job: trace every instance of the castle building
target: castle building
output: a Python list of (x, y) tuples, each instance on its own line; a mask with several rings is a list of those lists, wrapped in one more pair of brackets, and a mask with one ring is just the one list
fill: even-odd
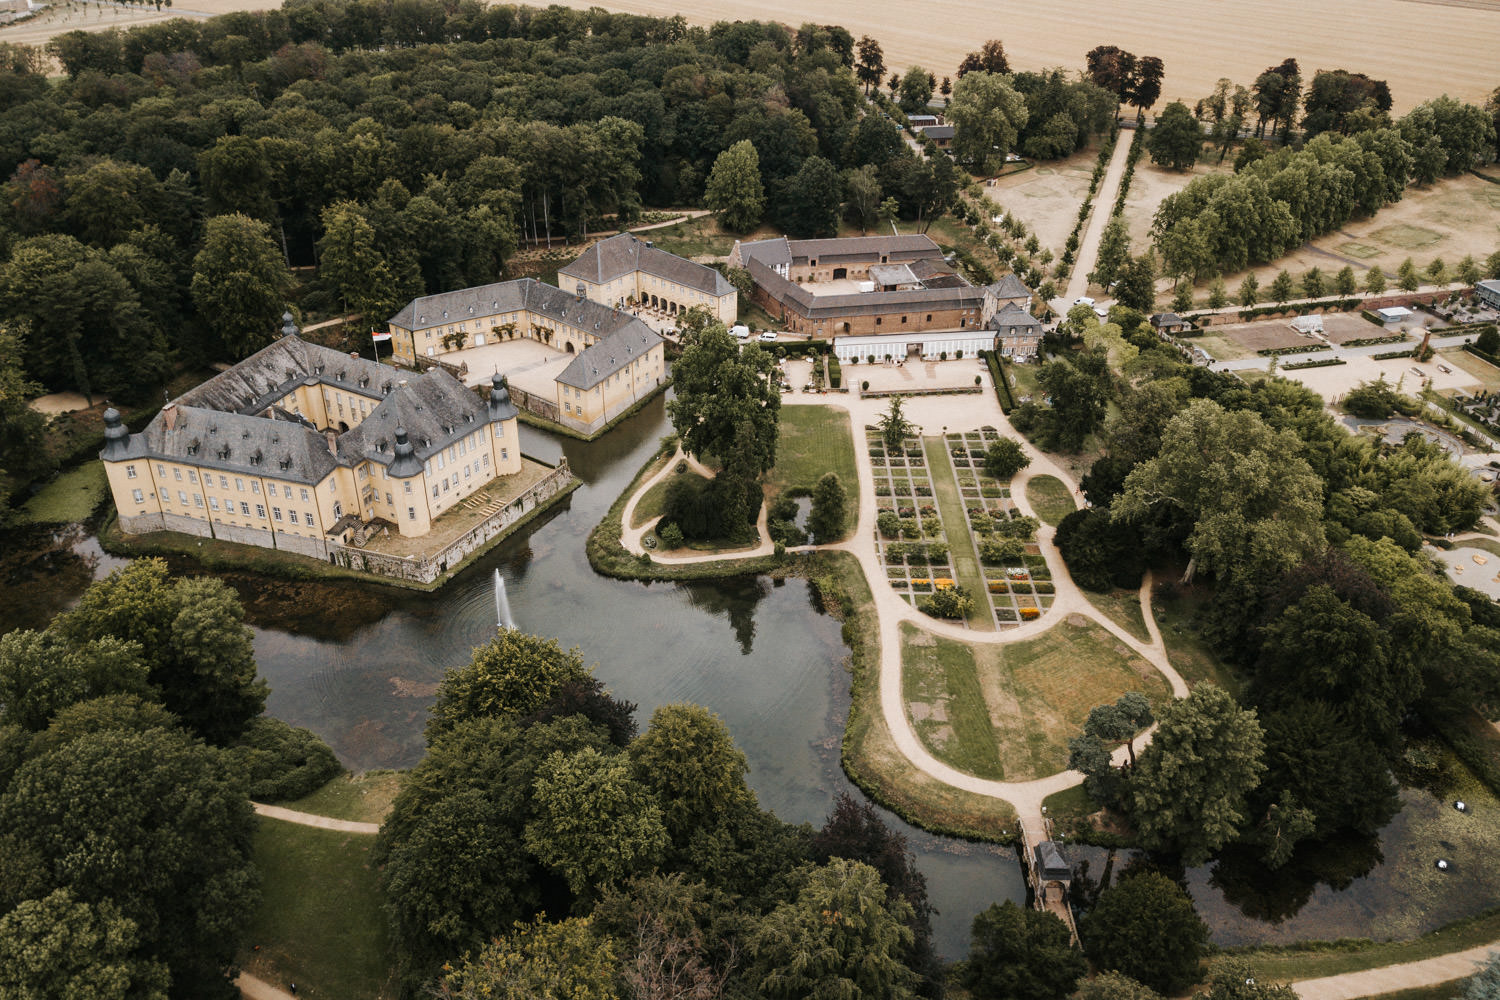
[(107, 410), (103, 461), (123, 531), (134, 534), (168, 530), (328, 558), (330, 543), (360, 543), (371, 530), (382, 527), (412, 537), (427, 535), (435, 520), (494, 479), (522, 471), (517, 415), (502, 378), (495, 376), (487, 402), (441, 368), (415, 375), (304, 341), (286, 315), (281, 339), (166, 405), (142, 432), (131, 435), (115, 409)]
[(530, 277), (416, 298), (388, 321), (395, 362), (410, 366), (460, 350), (522, 338), (535, 340), (576, 356), (549, 385), (550, 397), (533, 406), (532, 393), (525, 394), (529, 410), (590, 434), (662, 385), (666, 375), (664, 339), (630, 312), (595, 302), (581, 292), (570, 294)]
[(559, 270), (559, 285), (564, 288), (577, 287), (592, 301), (616, 308), (643, 307), (674, 315), (694, 307), (702, 307), (728, 327), (737, 321), (738, 297), (734, 286), (717, 270), (674, 255), (630, 234), (620, 234), (603, 240), (591, 246), (577, 259)]

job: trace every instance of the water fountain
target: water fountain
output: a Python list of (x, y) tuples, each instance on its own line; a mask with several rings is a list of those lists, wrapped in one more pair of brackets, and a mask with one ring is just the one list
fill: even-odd
[(503, 579), (497, 568), (493, 575), (495, 608), (497, 620), (497, 629), (515, 629)]

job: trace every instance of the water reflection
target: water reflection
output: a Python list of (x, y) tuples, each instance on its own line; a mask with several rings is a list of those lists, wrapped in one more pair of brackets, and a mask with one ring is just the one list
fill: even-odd
[(1220, 892), (1224, 901), (1252, 920), (1279, 925), (1301, 913), (1320, 884), (1335, 892), (1346, 890), (1358, 879), (1368, 876), (1383, 860), (1377, 837), (1341, 836), (1322, 842), (1301, 844), (1286, 865), (1273, 872), (1263, 864), (1256, 849), (1230, 848), (1211, 866), (1208, 884)]

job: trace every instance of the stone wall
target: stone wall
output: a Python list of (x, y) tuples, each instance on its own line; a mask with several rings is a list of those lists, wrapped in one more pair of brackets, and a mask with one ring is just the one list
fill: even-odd
[(328, 557), (333, 563), (358, 571), (425, 584), (431, 584), (446, 572), (457, 567), (470, 555), (479, 550), (568, 487), (573, 478), (565, 458), (553, 471), (523, 494), (442, 550), (422, 558), (403, 558), (333, 542), (327, 543)]

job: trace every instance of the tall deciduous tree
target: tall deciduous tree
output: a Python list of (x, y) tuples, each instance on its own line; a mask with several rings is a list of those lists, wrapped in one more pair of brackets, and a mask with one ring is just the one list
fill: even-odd
[(1147, 147), (1154, 163), (1180, 170), (1190, 169), (1196, 161), (1203, 142), (1203, 135), (1199, 124), (1185, 104), (1175, 100), (1166, 107), (1147, 136)]
[(1147, 871), (1128, 875), (1101, 893), (1097, 905), (1081, 922), (1080, 935), (1094, 964), (1102, 970), (1117, 972), (1167, 996), (1177, 995), (1198, 978), (1199, 959), (1209, 931), (1197, 914), (1187, 893), (1163, 874)]
[(718, 156), (709, 176), (705, 193), (705, 203), (709, 209), (717, 213), (724, 227), (736, 232), (747, 232), (759, 224), (765, 205), (765, 195), (760, 173), (760, 162), (756, 147), (749, 139), (737, 142)]
[(1163, 432), (1159, 455), (1139, 464), (1127, 477), (1125, 489), (1112, 506), (1116, 518), (1135, 523), (1162, 513), (1179, 520), (1187, 531), (1186, 549), (1192, 557), (1189, 574), (1199, 567), (1227, 578), (1242, 573), (1279, 575), (1324, 548), (1322, 481), (1301, 456), (1302, 445), (1292, 433), (1271, 430), (1257, 413), (1241, 410), (1227, 411), (1211, 400), (1199, 399), (1170, 421)]
[(961, 966), (960, 981), (976, 1000), (1060, 1000), (1070, 994), (1087, 970), (1086, 958), (1071, 945), (1071, 934), (1067, 926), (1053, 913), (1018, 906), (1008, 899), (977, 914), (972, 922), (969, 957)]
[(656, 708), (645, 732), (631, 746), (629, 752), (637, 779), (654, 794), (661, 805), (665, 827), (675, 846), (684, 847), (696, 834), (755, 806), (757, 800), (744, 779), (749, 767), (744, 754), (735, 744), (724, 721), (704, 707), (687, 704), (674, 704)]
[[(775, 464), (780, 395), (769, 379), (773, 363), (769, 355), (754, 345), (742, 351), (721, 324), (714, 324), (687, 345), (673, 369), (676, 398), (668, 402), (668, 413), (686, 451), (696, 455), (710, 454), (726, 461), (725, 471), (754, 480)], [(731, 470), (727, 464), (733, 454), (738, 467)]]
[(778, 214), (783, 229), (791, 236), (801, 238), (831, 238), (836, 236), (843, 202), (843, 183), (838, 171), (831, 162), (819, 156), (812, 156), (804, 160), (798, 171), (781, 185)]
[(947, 110), (947, 116), (955, 128), (953, 146), (955, 159), (975, 173), (996, 172), (1003, 163), (1005, 156), (1015, 148), (1021, 131), (1027, 124), (1029, 112), (1024, 97), (1016, 91), (1008, 77), (1000, 74), (980, 71), (965, 74), (959, 80)]
[(254, 819), (248, 800), (222, 754), (180, 733), (157, 729), (143, 734), (116, 730), (85, 735), (23, 764), (0, 797), (0, 827), (17, 839), (11, 849), (34, 854), (54, 886), (96, 906), (107, 900), (122, 918), (135, 924), (141, 940), (131, 957), (168, 968), (173, 997), (227, 997), (232, 992), (226, 974), (239, 945), (239, 935), (258, 898), (257, 877), (249, 856)]
[(982, 72), (996, 74), (1010, 74), (1010, 66), (1002, 40), (992, 39), (985, 42), (979, 50), (968, 53), (959, 64), (956, 75), (961, 78), (971, 72)]
[(869, 94), (872, 88), (878, 88), (882, 80), (885, 67), (882, 48), (878, 41), (867, 35), (861, 37), (857, 43), (858, 59), (855, 70), (857, 79), (865, 86), (865, 94)]
[(74, 1000), (167, 1000), (170, 975), (164, 965), (136, 952), (140, 944), (139, 927), (107, 899), (93, 905), (80, 901), (69, 889), (59, 889), (42, 898), (24, 901), (0, 919), (0, 997), (56, 997)]
[(356, 203), (338, 202), (323, 211), (321, 219), (325, 233), (318, 243), (318, 276), (324, 287), (342, 302), (344, 311), (361, 313), (368, 323), (381, 323), (399, 308), (399, 291), (395, 277), (384, 255), (377, 247), (375, 231)]
[(774, 1000), (801, 1000), (808, 997), (839, 997), (845, 1000), (911, 1000), (916, 977), (901, 959), (913, 940), (907, 921), (911, 907), (902, 899), (890, 899), (875, 869), (861, 863), (835, 857), (828, 865), (813, 870), (795, 900), (779, 905), (751, 932), (752, 972), (763, 995)]
[(243, 358), (270, 343), (277, 335), (279, 317), (285, 310), (292, 279), (266, 224), (239, 213), (208, 219), (205, 228), (204, 245), (194, 259), (191, 293), (195, 307), (202, 316), (210, 318), (219, 340), (234, 358)]
[(469, 665), (446, 670), (430, 712), (425, 736), (429, 745), (464, 721), (480, 718), (520, 718), (541, 710), (566, 684), (590, 681), (590, 672), (577, 649), (563, 650), (556, 640), (527, 634), (513, 628), (503, 628), (486, 644), (475, 649)]
[(538, 770), (535, 785), (535, 816), (525, 827), (526, 848), (544, 864), (562, 876), (576, 896), (592, 897), (601, 885), (617, 883), (630, 876), (650, 870), (663, 856), (670, 841), (659, 803), (632, 774), (630, 764), (622, 755), (607, 756), (590, 747), (571, 754), (553, 753)]
[(867, 234), (870, 228), (878, 223), (883, 191), (877, 168), (870, 163), (858, 168), (846, 171), (844, 175), (844, 188), (849, 212), (859, 223), (862, 235)]
[(56, 620), (54, 627), (75, 646), (108, 637), (136, 643), (150, 668), (149, 681), (160, 693), (163, 705), (192, 730), (214, 744), (230, 744), (263, 709), (268, 687), (257, 679), (251, 631), (243, 622), (243, 610), (234, 591), (215, 578), (169, 578), (167, 565), (157, 558), (134, 561), (90, 587), (74, 610)]
[(1211, 684), (1202, 684), (1190, 696), (1166, 707), (1150, 746), (1142, 752), (1132, 775), (1130, 792), (1133, 817), (1144, 846), (1179, 853), (1187, 865), (1200, 864), (1236, 835), (1246, 819), (1245, 797), (1257, 787), (1264, 770), (1262, 732), (1254, 712), (1240, 707), (1228, 693)]
[(620, 996), (614, 943), (593, 933), (590, 918), (574, 918), (550, 924), (542, 914), (532, 924), (517, 922), (513, 931), (505, 938), (492, 941), (475, 954), (467, 955), (439, 981), (431, 995), (448, 1000), (614, 1000)]
[(935, 82), (930, 72), (919, 65), (912, 65), (900, 79), (898, 104), (908, 114), (918, 113), (925, 110), (932, 97), (935, 87)]
[(1095, 261), (1094, 271), (1089, 275), (1089, 281), (1108, 291), (1118, 278), (1121, 268), (1129, 259), (1130, 240), (1127, 225), (1122, 217), (1114, 217), (1107, 223), (1101, 238)]

